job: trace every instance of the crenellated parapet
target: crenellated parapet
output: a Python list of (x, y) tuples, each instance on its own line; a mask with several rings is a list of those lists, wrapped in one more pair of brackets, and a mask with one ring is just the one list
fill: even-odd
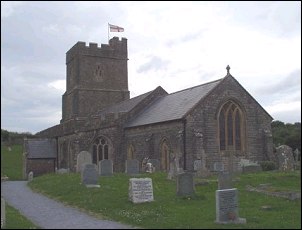
[(109, 40), (109, 44), (103, 44), (99, 47), (97, 43), (94, 43), (90, 42), (88, 46), (87, 46), (85, 42), (80, 41), (75, 44), (66, 54), (66, 64), (68, 64), (75, 56), (80, 55), (94, 56), (106, 58), (122, 59), (126, 59), (128, 58), (127, 49), (127, 39), (122, 37), (121, 41), (118, 37), (113, 37), (113, 38)]

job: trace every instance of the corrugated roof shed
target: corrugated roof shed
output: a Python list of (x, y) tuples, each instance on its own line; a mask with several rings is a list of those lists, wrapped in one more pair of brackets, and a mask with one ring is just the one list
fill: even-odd
[(47, 138), (43, 139), (30, 139), (24, 140), (25, 144), (25, 151), (28, 153), (27, 158), (56, 158), (57, 156), (57, 144), (56, 139), (50, 139)]

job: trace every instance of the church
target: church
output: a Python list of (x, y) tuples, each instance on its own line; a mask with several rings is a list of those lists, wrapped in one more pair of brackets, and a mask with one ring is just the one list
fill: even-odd
[(269, 160), (274, 160), (271, 124), (273, 119), (255, 99), (250, 95), (230, 73), (230, 67), (227, 66), (226, 75), (219, 79), (169, 94), (160, 86), (151, 91), (130, 99), (128, 85), (128, 75), (127, 64), (128, 60), (127, 39), (123, 38), (113, 37), (108, 44), (103, 44), (99, 47), (96, 43), (77, 42), (66, 54), (66, 91), (62, 97), (62, 118), (59, 124), (37, 133), (38, 138), (48, 138), (55, 140), (56, 146), (55, 168), (67, 168), (71, 171), (76, 172), (77, 156), (81, 151), (89, 151), (94, 165), (103, 159), (110, 159), (113, 163), (113, 171), (118, 172), (124, 172), (126, 159), (136, 159), (141, 163), (145, 158), (158, 159), (160, 166), (158, 170), (168, 171), (172, 161), (176, 159), (182, 169), (190, 171), (194, 170), (194, 161), (200, 160), (208, 171), (213, 171), (215, 163), (219, 162), (227, 167), (231, 156), (237, 163), (242, 159), (258, 162)]

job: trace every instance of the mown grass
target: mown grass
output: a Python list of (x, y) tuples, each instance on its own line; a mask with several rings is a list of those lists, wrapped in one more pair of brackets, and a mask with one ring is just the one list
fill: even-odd
[[(128, 185), (130, 176), (116, 173), (111, 177), (99, 177), (100, 188), (87, 188), (80, 183), (80, 175), (77, 173), (65, 174), (61, 175), (57, 174), (50, 174), (35, 178), (28, 185), (33, 189), (65, 203), (88, 211), (105, 218), (144, 228), (167, 228), (180, 229), (209, 228), (218, 229), (251, 228), (255, 229), (264, 228), (281, 228), (286, 229), (290, 228), (301, 229), (301, 200), (292, 201), (282, 198), (274, 197), (254, 192), (247, 192), (244, 186), (249, 185), (256, 186), (263, 183), (269, 183), (280, 190), (289, 190), (300, 191), (300, 177), (299, 172), (282, 173), (278, 172), (262, 172), (250, 174), (242, 174), (238, 176), (234, 187), (238, 188), (239, 194), (239, 216), (247, 219), (247, 224), (243, 225), (237, 225), (233, 224), (225, 225), (221, 225), (214, 223), (216, 217), (215, 206), (215, 192), (217, 188), (217, 184), (216, 177), (209, 178), (208, 185), (196, 186), (196, 197), (180, 197), (176, 196), (176, 183), (166, 179), (167, 175), (164, 173), (159, 172), (152, 174), (143, 174), (138, 177), (152, 177), (154, 197), (155, 201), (147, 203), (135, 204), (131, 203), (128, 199)], [(262, 205), (268, 205), (273, 208), (270, 210), (261, 210)]]
[(9, 151), (7, 146), (1, 146), (1, 176), (6, 176), (11, 180), (23, 180), (23, 175), (22, 168), (23, 170), (22, 153), (22, 145), (14, 145), (12, 146), (11, 147), (12, 151)]
[(6, 205), (6, 223), (4, 227), (2, 228), (7, 229), (35, 229), (39, 228), (23, 216), (19, 211), (7, 204)]

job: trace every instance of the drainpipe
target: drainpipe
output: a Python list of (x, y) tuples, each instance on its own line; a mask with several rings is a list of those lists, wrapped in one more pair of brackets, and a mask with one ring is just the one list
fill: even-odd
[(187, 167), (186, 166), (186, 119), (183, 119), (183, 146), (184, 150), (183, 148), (184, 156), (184, 169), (185, 171)]

